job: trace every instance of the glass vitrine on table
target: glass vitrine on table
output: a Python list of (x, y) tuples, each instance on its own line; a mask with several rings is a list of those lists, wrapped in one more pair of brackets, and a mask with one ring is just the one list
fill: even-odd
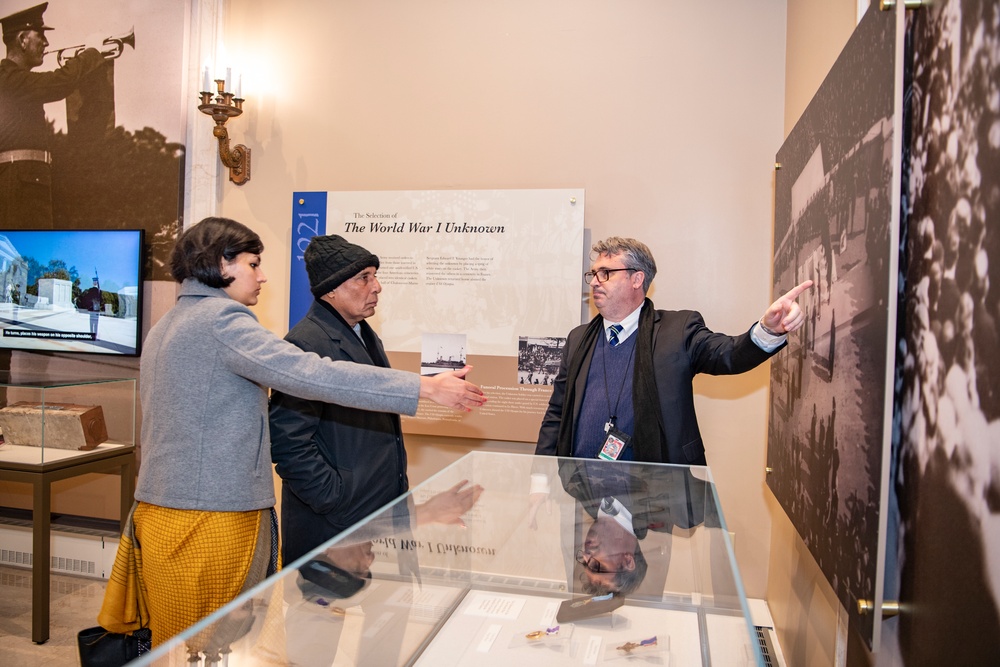
[[(709, 468), (642, 464), (475, 452), (457, 461), (403, 497), (302, 558), (146, 656), (139, 664), (316, 665), (595, 665), (635, 663), (663, 665), (757, 665), (763, 662)], [(483, 487), (477, 502), (457, 523), (444, 523), (450, 493), (476, 485)]]

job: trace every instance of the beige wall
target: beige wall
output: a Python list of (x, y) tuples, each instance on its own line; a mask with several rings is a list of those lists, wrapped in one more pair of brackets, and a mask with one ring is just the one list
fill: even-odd
[[(738, 333), (749, 327), (770, 303), (771, 189), (774, 154), (782, 139), (785, 3), (732, 0), (701, 4), (671, 0), (556, 0), (548, 2), (477, 0), (345, 0), (326, 3), (231, 0), (225, 18), (226, 47), (235, 62), (248, 63), (243, 82), (247, 113), (230, 124), (232, 136), (253, 150), (253, 179), (241, 189), (226, 183), (220, 213), (247, 222), (262, 234), (267, 248), (264, 261), (271, 278), (257, 311), (266, 327), (285, 332), (291, 193), (296, 190), (447, 189), (585, 187), (586, 224), (595, 239), (615, 234), (638, 237), (651, 246), (661, 266), (651, 296), (659, 307), (700, 309), (713, 329)], [(770, 524), (763, 481), (767, 372), (763, 369), (738, 378), (698, 381), (698, 408), (713, 469), (749, 595), (765, 596)], [(408, 441), (415, 483), (471, 448), (532, 449), (524, 443), (441, 442), (412, 437)]]
[(785, 74), (784, 135), (788, 135), (820, 86), (853, 32), (857, 22), (857, 0), (788, 0), (787, 15)]

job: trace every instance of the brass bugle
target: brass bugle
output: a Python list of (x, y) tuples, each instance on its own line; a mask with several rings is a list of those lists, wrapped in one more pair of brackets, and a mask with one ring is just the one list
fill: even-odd
[[(102, 56), (106, 59), (115, 59), (122, 55), (125, 45), (135, 48), (135, 43), (134, 26), (126, 35), (109, 37), (103, 40), (102, 44), (106, 47), (101, 50)], [(43, 53), (43, 56), (55, 53), (59, 66), (63, 66), (65, 62), (80, 55), (87, 47), (86, 45), (76, 45), (74, 46), (50, 50)]]

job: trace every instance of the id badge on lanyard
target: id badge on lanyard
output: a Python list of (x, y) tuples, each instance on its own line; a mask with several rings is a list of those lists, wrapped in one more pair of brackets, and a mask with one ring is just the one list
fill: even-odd
[(603, 460), (617, 460), (628, 445), (631, 436), (617, 429), (609, 422), (606, 426), (607, 437), (597, 457)]

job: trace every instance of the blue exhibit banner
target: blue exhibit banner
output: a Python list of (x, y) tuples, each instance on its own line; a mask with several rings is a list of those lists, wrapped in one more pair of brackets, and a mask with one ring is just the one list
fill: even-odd
[(293, 192), (293, 212), (291, 226), (289, 297), (289, 330), (304, 316), (313, 300), (305, 267), (304, 252), (313, 237), (326, 234), (327, 205), (327, 192)]

